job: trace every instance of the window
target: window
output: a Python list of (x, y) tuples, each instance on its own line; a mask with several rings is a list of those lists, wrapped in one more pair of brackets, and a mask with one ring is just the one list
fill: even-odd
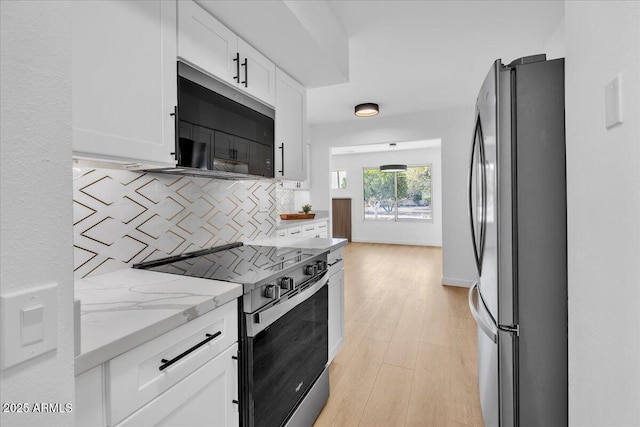
[(332, 189), (343, 189), (347, 187), (346, 174), (346, 170), (335, 170), (337, 171), (332, 171)]
[(382, 172), (377, 168), (365, 168), (363, 172), (364, 204), (365, 220), (384, 221), (432, 221), (431, 190), (431, 165), (408, 167), (406, 172), (393, 173), (389, 172)]

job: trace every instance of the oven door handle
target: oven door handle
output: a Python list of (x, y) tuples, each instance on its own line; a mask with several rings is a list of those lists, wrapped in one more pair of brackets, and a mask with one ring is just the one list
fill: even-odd
[(317, 293), (322, 287), (328, 283), (329, 279), (328, 271), (323, 276), (312, 285), (286, 300), (250, 315), (247, 324), (247, 336), (253, 337), (283, 316), (288, 312)]

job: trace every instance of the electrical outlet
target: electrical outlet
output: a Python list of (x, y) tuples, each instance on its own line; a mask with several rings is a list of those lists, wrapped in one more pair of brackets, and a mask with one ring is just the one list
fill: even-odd
[(264, 196), (262, 197), (260, 197), (260, 212), (268, 212), (271, 205), (271, 203), (268, 197)]

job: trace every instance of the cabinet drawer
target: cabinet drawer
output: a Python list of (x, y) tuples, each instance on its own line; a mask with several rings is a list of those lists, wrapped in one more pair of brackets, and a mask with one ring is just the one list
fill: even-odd
[[(237, 338), (237, 301), (234, 300), (134, 349), (115, 358), (110, 361), (108, 370), (111, 424), (117, 423), (182, 380), (236, 342)], [(160, 367), (167, 364), (163, 360), (171, 361), (209, 338), (207, 334), (216, 336), (161, 371)]]
[(293, 227), (287, 228), (287, 236), (294, 237), (301, 237), (301, 234), (302, 230), (300, 226), (295, 226), (297, 227)]
[(327, 260), (329, 267), (329, 275), (331, 276), (335, 274), (344, 267), (344, 252), (342, 247), (338, 249), (333, 251), (328, 254)]
[(314, 237), (316, 233), (316, 225), (313, 223), (309, 224), (308, 224), (301, 226), (301, 233), (302, 237)]
[(170, 389), (124, 420), (116, 427), (129, 427), (165, 425), (170, 426), (191, 426), (231, 427), (239, 425), (237, 375), (237, 360), (233, 360), (237, 355), (237, 344), (235, 344), (210, 361)]

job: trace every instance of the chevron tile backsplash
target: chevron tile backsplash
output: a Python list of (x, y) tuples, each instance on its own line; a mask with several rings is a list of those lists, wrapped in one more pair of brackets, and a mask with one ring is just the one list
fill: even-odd
[[(74, 167), (73, 203), (74, 223), (74, 274), (76, 279), (127, 268), (136, 263), (232, 242), (271, 236), (275, 229), (277, 215), (276, 204), (276, 185), (273, 181), (253, 180), (232, 181), (194, 177), (188, 177), (98, 168)], [(266, 196), (270, 203), (269, 212), (259, 212), (260, 200)]]

